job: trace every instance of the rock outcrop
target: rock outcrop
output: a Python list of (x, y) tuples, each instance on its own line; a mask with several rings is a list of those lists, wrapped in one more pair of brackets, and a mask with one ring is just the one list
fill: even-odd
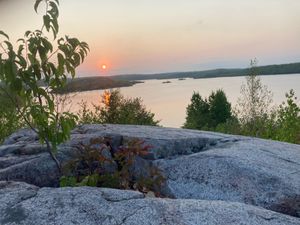
[[(110, 139), (113, 146), (119, 146), (134, 138), (138, 138), (146, 142), (144, 143), (152, 146), (150, 155), (136, 165), (136, 171), (145, 171), (146, 166), (150, 163), (160, 169), (167, 180), (162, 191), (165, 196), (172, 198), (186, 199), (219, 200), (244, 203), (257, 206), (298, 217), (300, 216), (300, 146), (291, 144), (239, 136), (235, 136), (216, 133), (179, 129), (142, 126), (118, 125), (84, 125), (73, 131), (69, 142), (59, 146), (58, 157), (61, 162), (65, 162), (73, 158), (79, 144), (88, 144), (92, 138), (103, 137)], [(39, 144), (36, 135), (27, 130), (22, 130), (9, 137), (0, 148), (0, 180), (6, 180), (23, 181), (41, 187), (54, 187), (58, 185), (58, 174), (55, 164), (50, 158), (44, 147)]]
[(176, 199), (145, 198), (140, 192), (98, 188), (85, 187), (75, 188), (41, 188), (23, 183), (9, 182), (0, 182), (0, 224), (10, 225), (17, 224), (30, 225), (35, 224), (44, 225), (57, 224), (55, 225), (77, 224), (94, 225), (92, 224), (113, 225), (140, 225), (145, 224), (154, 225), (158, 225), (162, 224), (167, 225), (230, 225), (234, 224), (253, 225), (295, 225), (300, 224), (300, 219), (249, 205), (238, 203), (219, 201)]

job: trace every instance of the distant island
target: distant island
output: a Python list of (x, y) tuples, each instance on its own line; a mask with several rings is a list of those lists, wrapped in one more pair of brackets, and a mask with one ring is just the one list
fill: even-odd
[(72, 79), (68, 79), (66, 86), (62, 89), (56, 90), (53, 92), (60, 94), (62, 94), (74, 92), (80, 92), (93, 90), (97, 90), (113, 88), (126, 87), (131, 86), (137, 83), (141, 83), (142, 82), (134, 81), (125, 81), (113, 79), (109, 77), (105, 77), (95, 76), (93, 77), (79, 77)]
[[(201, 71), (179, 72), (164, 73), (150, 74), (137, 74), (121, 75), (111, 76), (112, 79), (123, 81), (145, 80), (154, 79), (175, 79), (190, 78), (199, 79), (204, 78), (227, 77), (240, 76), (244, 76), (249, 74), (249, 68), (234, 68), (230, 69), (217, 69)], [(300, 73), (300, 62), (298, 63), (283, 64), (275, 65), (260, 66), (256, 68), (259, 74), (260, 75), (268, 75), (289, 74), (293, 74)]]

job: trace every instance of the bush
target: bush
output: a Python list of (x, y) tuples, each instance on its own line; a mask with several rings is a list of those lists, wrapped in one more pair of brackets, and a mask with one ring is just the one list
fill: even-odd
[(277, 118), (276, 122), (275, 123), (276, 129), (273, 130), (274, 135), (273, 133), (272, 139), (294, 143), (300, 143), (300, 106), (297, 105), (296, 100), (297, 102), (297, 97), (295, 97), (295, 92), (291, 89), (290, 92), (286, 94), (286, 102), (283, 102), (279, 107), (276, 114)]
[[(147, 155), (149, 152), (150, 146), (146, 145), (141, 141), (137, 139), (132, 140), (122, 146), (120, 146), (116, 149), (113, 148), (109, 140), (104, 138), (96, 138), (91, 140), (88, 145), (83, 145), (78, 149), (79, 151), (78, 157), (72, 161), (68, 162), (64, 167), (65, 176), (61, 177), (60, 182), (60, 187), (71, 186), (86, 186), (103, 187), (138, 190), (146, 193), (151, 191), (157, 193), (155, 194), (160, 195), (160, 188), (165, 180), (158, 169), (154, 167), (150, 167), (149, 175), (138, 175), (133, 173), (132, 167), (137, 157), (141, 157)], [(112, 166), (115, 169), (111, 169)]]
[(146, 108), (143, 104), (141, 98), (126, 98), (121, 94), (119, 90), (113, 90), (109, 91), (105, 91), (101, 97), (101, 101), (100, 105), (94, 105), (93, 110), (89, 110), (86, 103), (82, 103), (80, 111), (78, 115), (80, 124), (95, 123), (126, 124), (145, 125), (149, 125), (156, 126), (160, 122), (154, 119), (154, 113), (150, 112)]
[(188, 129), (211, 130), (215, 130), (217, 126), (224, 123), (228, 120), (232, 118), (231, 105), (227, 100), (227, 98), (223, 90), (219, 90), (211, 93), (208, 99), (202, 99), (199, 93), (194, 92), (194, 93), (191, 99), (191, 103), (187, 107), (186, 111), (187, 111), (186, 121), (183, 127)]

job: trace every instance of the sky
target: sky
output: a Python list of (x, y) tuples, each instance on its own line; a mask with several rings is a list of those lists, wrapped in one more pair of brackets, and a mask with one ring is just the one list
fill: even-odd
[[(261, 65), (296, 62), (300, 62), (300, 0), (294, 0), (150, 0), (60, 0), (60, 36), (70, 35), (88, 43), (91, 50), (85, 62), (78, 70), (78, 76), (103, 76), (121, 74), (169, 72), (202, 70), (220, 68), (247, 67), (251, 59), (256, 57)], [(26, 30), (34, 30), (41, 27), (42, 6), (37, 15), (33, 9), (34, 0), (0, 0), (0, 29), (8, 33), (13, 42), (22, 36)], [(101, 68), (106, 64), (106, 69)]]

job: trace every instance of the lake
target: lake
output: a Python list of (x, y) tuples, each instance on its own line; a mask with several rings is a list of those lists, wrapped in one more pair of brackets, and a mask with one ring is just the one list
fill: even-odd
[[(240, 95), (240, 89), (242, 84), (246, 82), (245, 77), (223, 77), (221, 78), (193, 79), (188, 78), (184, 80), (170, 79), (171, 83), (162, 83), (167, 80), (148, 80), (130, 87), (120, 88), (122, 94), (128, 97), (141, 97), (148, 109), (155, 113), (155, 118), (161, 120), (160, 125), (167, 127), (181, 127), (185, 120), (186, 112), (186, 108), (189, 103), (194, 91), (200, 92), (201, 96), (206, 97), (214, 90), (223, 89), (232, 105), (234, 106)], [(291, 75), (277, 75), (261, 76), (262, 81), (273, 93), (274, 104), (280, 105), (285, 99), (285, 93), (292, 89), (296, 91), (296, 96), (300, 97), (300, 74), (295, 74)], [(98, 103), (103, 90), (96, 90), (77, 93), (72, 97), (72, 104), (71, 111), (76, 112), (79, 108), (78, 104), (82, 101), (86, 101), (89, 105)]]

